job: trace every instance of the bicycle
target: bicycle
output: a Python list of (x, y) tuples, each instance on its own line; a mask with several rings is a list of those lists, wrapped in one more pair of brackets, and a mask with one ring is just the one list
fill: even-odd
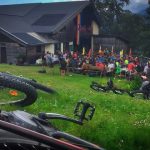
[[(12, 150), (21, 150), (19, 149), (26, 150), (103, 150), (103, 148), (79, 138), (64, 132), (60, 131), (54, 127), (52, 123), (51, 124), (51, 120), (55, 119), (59, 119), (72, 122), (81, 125), (83, 125), (83, 121), (87, 121), (91, 120), (93, 116), (95, 111), (95, 107), (90, 104), (86, 102), (82, 101), (78, 102), (74, 110), (74, 114), (78, 119), (69, 118), (69, 117), (60, 114), (52, 113), (39, 113), (38, 116), (33, 115), (28, 113), (24, 111), (20, 111), (18, 110), (10, 112), (2, 111), (0, 113), (0, 149), (7, 150), (7, 149)], [(86, 113), (89, 112), (88, 114)]]
[(99, 92), (107, 92), (111, 91), (116, 94), (120, 94), (121, 95), (127, 91), (120, 89), (119, 89), (115, 87), (114, 86), (112, 79), (109, 79), (106, 86), (103, 86), (98, 83), (94, 81), (93, 80), (90, 86), (91, 88)]

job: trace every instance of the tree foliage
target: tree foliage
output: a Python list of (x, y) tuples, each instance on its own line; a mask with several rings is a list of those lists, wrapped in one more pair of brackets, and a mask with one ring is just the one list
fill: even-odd
[(129, 3), (129, 0), (98, 0), (94, 2), (96, 3), (95, 4), (96, 8), (98, 11), (101, 17), (101, 20), (103, 25), (102, 28), (103, 26), (103, 31), (106, 32), (111, 32), (111, 27), (112, 23), (116, 22), (115, 21), (119, 22), (120, 16), (123, 12), (123, 7)]
[(102, 33), (107, 34), (121, 35), (122, 36), (127, 39), (128, 39), (129, 43), (129, 47), (135, 49), (137, 53), (138, 52), (142, 51), (142, 53), (148, 56), (150, 56), (150, 3), (149, 6), (146, 10), (146, 15), (135, 14), (129, 11), (125, 10), (124, 11), (124, 6), (129, 4), (130, 1), (128, 0), (97, 0), (99, 1), (95, 1), (95, 6), (99, 13), (101, 20), (101, 29)]
[(149, 56), (150, 56), (150, 4), (149, 2), (149, 6), (146, 10), (146, 16), (144, 17), (145, 21), (144, 23), (145, 23), (144, 25), (144, 29), (140, 32), (141, 42), (141, 47), (145, 50), (145, 54)]

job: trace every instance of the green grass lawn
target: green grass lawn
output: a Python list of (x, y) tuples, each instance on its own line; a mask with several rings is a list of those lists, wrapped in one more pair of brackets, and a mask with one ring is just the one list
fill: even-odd
[[(73, 110), (76, 103), (80, 100), (85, 100), (95, 104), (96, 110), (93, 119), (82, 126), (77, 125), (69, 122), (59, 121), (53, 121), (54, 124), (59, 128), (64, 131), (80, 137), (84, 139), (100, 145), (108, 150), (150, 150), (150, 145), (149, 141), (150, 137), (150, 101), (146, 100), (132, 98), (127, 95), (116, 95), (112, 93), (103, 93), (97, 92), (89, 88), (91, 81), (96, 81), (102, 84), (106, 84), (106, 78), (94, 77), (90, 77), (82, 75), (73, 74), (71, 73), (65, 76), (60, 76), (58, 66), (52, 69), (47, 67), (47, 74), (41, 74), (37, 72), (42, 68), (39, 66), (26, 66), (4, 65), (0, 65), (0, 72), (9, 72), (16, 75), (23, 75), (24, 77), (33, 78), (42, 84), (51, 87), (56, 90), (59, 94), (48, 94), (38, 90), (38, 98), (36, 102), (32, 105), (24, 108), (9, 106), (0, 106), (2, 110), (14, 110), (16, 109), (25, 110), (31, 113), (38, 114), (38, 112), (51, 112), (60, 113), (68, 116), (73, 117)], [(123, 89), (129, 89), (132, 82), (124, 80), (114, 79), (115, 85)], [(1, 101), (8, 99), (10, 99), (10, 95), (9, 95), (7, 90), (2, 90), (4, 91), (0, 91)]]

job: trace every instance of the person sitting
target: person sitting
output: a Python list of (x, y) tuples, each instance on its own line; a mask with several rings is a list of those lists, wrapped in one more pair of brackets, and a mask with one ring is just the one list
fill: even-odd
[(147, 98), (149, 98), (150, 88), (150, 81), (148, 77), (144, 74), (142, 75), (141, 76), (142, 82), (141, 87), (137, 90), (132, 91), (128, 94), (133, 97), (134, 93), (143, 93), (144, 95), (144, 99)]
[(121, 66), (119, 61), (116, 61), (115, 66), (116, 64), (115, 72), (116, 76), (119, 76), (120, 77), (121, 70)]
[(129, 63), (129, 60), (127, 59), (125, 59), (124, 62), (125, 67), (127, 67)]
[(150, 76), (150, 63), (148, 62), (146, 66), (144, 68), (144, 72), (149, 78)]
[(96, 62), (103, 63), (105, 62), (105, 60), (104, 56), (98, 56), (98, 57), (96, 61)]
[(108, 62), (107, 69), (107, 74), (108, 76), (112, 76), (114, 73), (115, 67), (115, 65), (112, 60), (109, 64)]
[(130, 77), (137, 74), (136, 67), (136, 66), (133, 61), (130, 61), (130, 62), (127, 67), (129, 78), (132, 78)]

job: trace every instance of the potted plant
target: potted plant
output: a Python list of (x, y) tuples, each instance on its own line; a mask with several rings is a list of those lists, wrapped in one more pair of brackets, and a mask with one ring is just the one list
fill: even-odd
[(26, 56), (24, 54), (19, 54), (16, 58), (17, 60), (16, 64), (19, 65), (23, 65), (26, 59)]

